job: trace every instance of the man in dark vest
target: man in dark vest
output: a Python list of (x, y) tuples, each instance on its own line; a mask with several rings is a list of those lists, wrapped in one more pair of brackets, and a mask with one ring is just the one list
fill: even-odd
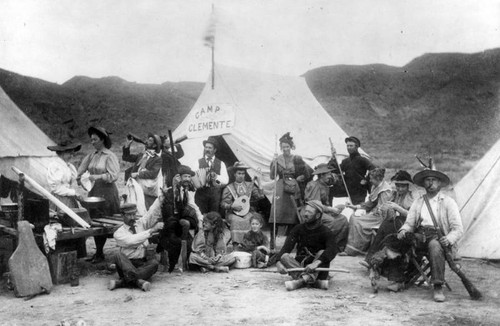
[(368, 172), (376, 167), (370, 160), (365, 157), (361, 156), (358, 150), (361, 144), (359, 139), (353, 136), (349, 136), (345, 141), (349, 156), (342, 161), (339, 168), (336, 160), (335, 149), (332, 149), (332, 158), (328, 164), (332, 168), (334, 173), (337, 174), (343, 173), (344, 179), (347, 186), (348, 195), (346, 191), (341, 178), (339, 176), (338, 180), (340, 180), (331, 192), (331, 197), (346, 197), (349, 195), (353, 205), (356, 205), (364, 202), (369, 188), (368, 181), (366, 177)]
[(211, 136), (207, 140), (203, 141), (204, 151), (204, 157), (198, 160), (198, 166), (199, 170), (205, 170), (206, 173), (200, 173), (205, 176), (205, 180), (201, 180), (201, 187), (196, 190), (195, 197), (195, 202), (203, 214), (207, 213), (211, 211), (219, 212), (222, 189), (228, 182), (229, 178), (228, 177), (226, 166), (223, 162), (215, 157), (219, 144), (217, 139)]

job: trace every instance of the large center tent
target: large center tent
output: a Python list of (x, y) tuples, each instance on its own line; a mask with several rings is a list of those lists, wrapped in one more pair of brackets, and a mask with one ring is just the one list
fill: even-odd
[(340, 157), (348, 156), (344, 140), (348, 136), (318, 102), (309, 89), (304, 78), (263, 73), (220, 65), (216, 65), (214, 77), (210, 76), (200, 96), (186, 117), (173, 133), (173, 139), (187, 138), (182, 144), (185, 154), (181, 161), (195, 170), (198, 168), (197, 160), (203, 156), (203, 141), (209, 136), (220, 136), (223, 151), (231, 151), (233, 155), (218, 153), (230, 165), (236, 160), (244, 162), (251, 168), (248, 172), (252, 177), (259, 171), (264, 181), (269, 181), (269, 166), (274, 154), (280, 151), (276, 141), (285, 133), (290, 132), (296, 147), (294, 153), (302, 156), (308, 165), (313, 167), (320, 163), (329, 161), (330, 155), (330, 137)]
[[(46, 175), (47, 167), (52, 160), (61, 160), (55, 153), (48, 150), (47, 146), (56, 144), (32, 122), (16, 105), (0, 86), (0, 109), (1, 129), (2, 137), (0, 137), (0, 174), (13, 181), (17, 181), (19, 179), (17, 175), (11, 168), (12, 166), (16, 167), (33, 179), (44, 188), (48, 189)], [(30, 184), (25, 185), (31, 189)]]

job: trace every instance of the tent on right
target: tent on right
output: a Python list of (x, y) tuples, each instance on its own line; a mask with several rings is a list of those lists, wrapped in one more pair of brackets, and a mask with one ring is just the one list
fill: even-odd
[(500, 208), (500, 140), (498, 140), (495, 145), (491, 148), (469, 173), (463, 177), (455, 187), (456, 196), (461, 215), (464, 228), (464, 235), (459, 243), (459, 254), (464, 257), (476, 258), (493, 260), (500, 259), (500, 217), (499, 219)]

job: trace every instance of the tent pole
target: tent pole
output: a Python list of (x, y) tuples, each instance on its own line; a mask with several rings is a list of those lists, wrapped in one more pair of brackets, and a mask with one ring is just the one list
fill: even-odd
[(277, 135), (275, 135), (275, 161), (276, 159), (274, 166), (274, 180), (273, 201), (273, 228), (271, 238), (270, 249), (273, 250), (275, 249), (276, 237), (276, 199), (277, 175), (277, 155), (278, 157), (277, 150)]
[(212, 82), (211, 87), (213, 91), (214, 88), (214, 80), (215, 82), (214, 74), (215, 68), (214, 49), (215, 48), (214, 43), (211, 48), (211, 52), (212, 68), (211, 66), (212, 71), (211, 82)]

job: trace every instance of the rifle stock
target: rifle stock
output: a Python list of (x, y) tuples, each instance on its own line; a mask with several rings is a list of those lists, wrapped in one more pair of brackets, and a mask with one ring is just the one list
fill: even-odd
[[(450, 248), (441, 244), (440, 242), (445, 254), (445, 258), (451, 270), (456, 273), (461, 280), (463, 284), (470, 296), (474, 300), (478, 300), (482, 298), (482, 294), (472, 283), (461, 270), (454, 261), (451, 252)], [(428, 199), (427, 195), (424, 195), (424, 200), (438, 235), (438, 238), (441, 239), (444, 235), (444, 233), (438, 224), (431, 207)]]

